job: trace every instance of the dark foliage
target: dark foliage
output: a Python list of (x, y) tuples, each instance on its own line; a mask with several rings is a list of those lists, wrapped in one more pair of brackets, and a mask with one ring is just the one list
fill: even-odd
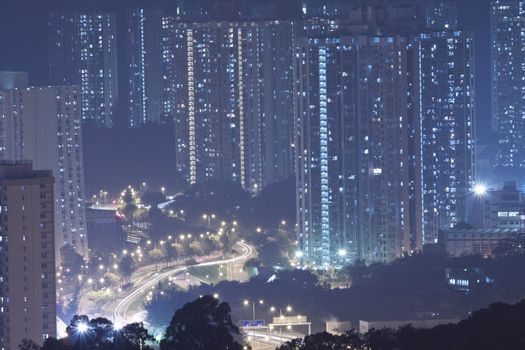
[[(306, 271), (280, 271), (273, 282), (268, 283), (269, 275), (256, 276), (246, 283), (230, 282), (222, 282), (214, 286), (202, 285), (186, 292), (173, 289), (166, 290), (163, 297), (146, 305), (153, 325), (161, 325), (167, 323), (166, 310), (172, 311), (200, 295), (218, 293), (222, 300), (228, 301), (232, 307), (235, 316), (239, 318), (250, 318), (250, 311), (241, 304), (244, 299), (264, 299), (267, 306), (257, 311), (261, 318), (270, 318), (275, 315), (269, 312), (269, 306), (281, 307), (292, 304), (297, 313), (306, 314), (314, 321), (314, 330), (321, 330), (324, 326), (323, 320), (334, 318), (341, 320), (356, 321), (360, 319), (411, 319), (430, 316), (438, 314), (442, 318), (466, 317), (470, 311), (485, 307), (497, 301), (516, 303), (525, 297), (525, 275), (515, 266), (525, 266), (525, 255), (515, 254), (495, 259), (486, 259), (476, 256), (451, 259), (435, 254), (421, 254), (400, 259), (388, 265), (377, 264), (369, 266), (361, 264), (347, 268), (348, 279), (355, 282), (349, 289), (331, 289), (317, 282), (317, 277)], [(476, 283), (475, 279), (468, 293), (453, 288), (448, 284), (446, 269), (455, 269), (481, 272), (483, 276), (491, 276), (493, 283)]]
[[(144, 327), (142, 323), (135, 323), (129, 324), (121, 328), (115, 328), (112, 322), (104, 318), (95, 318), (90, 320), (86, 315), (75, 315), (66, 329), (67, 337), (62, 339), (48, 338), (44, 343), (42, 350), (79, 350), (83, 349), (98, 350), (150, 350), (154, 349), (146, 344), (155, 342), (155, 339)], [(27, 350), (36, 350), (29, 347)], [(86, 328), (80, 328), (82, 324)]]
[(75, 248), (71, 244), (67, 244), (60, 248), (61, 256), (62, 254), (63, 268), (62, 273), (66, 276), (72, 276), (76, 277), (81, 271), (81, 266), (83, 265), (84, 261), (82, 256), (76, 252)]
[(160, 343), (161, 350), (203, 350), (218, 349), (239, 350), (243, 349), (241, 342), (241, 334), (239, 329), (232, 321), (230, 314), (230, 306), (226, 303), (221, 303), (214, 297), (207, 295), (195, 300), (176, 311), (166, 331), (164, 339)]
[(457, 324), (451, 324), (439, 326), (429, 329), (417, 329), (410, 326), (401, 327), (397, 330), (387, 329), (372, 330), (364, 335), (358, 335), (352, 331), (340, 336), (321, 333), (288, 342), (279, 347), (278, 350), (305, 350), (346, 349), (359, 350), (363, 349), (386, 350), (466, 350), (471, 349), (482, 350), (505, 349), (525, 349), (525, 300), (515, 305), (511, 305), (500, 303), (494, 304), (487, 308), (474, 313), (471, 317)]
[(166, 201), (166, 197), (163, 193), (159, 192), (147, 192), (141, 196), (141, 202), (146, 205), (155, 206)]

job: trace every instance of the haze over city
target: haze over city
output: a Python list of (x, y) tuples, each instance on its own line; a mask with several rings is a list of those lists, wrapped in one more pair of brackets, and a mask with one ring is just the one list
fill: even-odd
[(0, 8), (0, 350), (160, 349), (165, 350), (298, 350), (525, 349), (525, 167), (525, 0), (190, 0), (2, 0)]

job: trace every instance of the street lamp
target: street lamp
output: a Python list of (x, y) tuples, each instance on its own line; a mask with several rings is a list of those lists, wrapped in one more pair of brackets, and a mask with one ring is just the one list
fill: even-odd
[(207, 220), (207, 226), (208, 230), (210, 230), (211, 224), (211, 219), (215, 219), (216, 218), (215, 214), (203, 214), (202, 217), (205, 220)]
[[(292, 306), (289, 305), (285, 307), (285, 311), (289, 313), (290, 312), (293, 310)], [(281, 318), (284, 317), (283, 314), (283, 309), (281, 308), (279, 308), (279, 314)], [(275, 312), (277, 310), (276, 307), (272, 306), (270, 309), (270, 312)]]
[(487, 192), (487, 189), (485, 185), (481, 183), (479, 183), (475, 185), (473, 189), (475, 195), (480, 197), (484, 196)]
[[(255, 320), (255, 301), (251, 301), (252, 307), (252, 319)], [(247, 306), (251, 303), (250, 302), (249, 300), (244, 300), (244, 305)], [(261, 300), (259, 300), (259, 304), (262, 305), (264, 304), (264, 302), (261, 298)]]
[(85, 322), (81, 321), (76, 324), (76, 329), (77, 333), (82, 334), (84, 334), (89, 331), (89, 325)]

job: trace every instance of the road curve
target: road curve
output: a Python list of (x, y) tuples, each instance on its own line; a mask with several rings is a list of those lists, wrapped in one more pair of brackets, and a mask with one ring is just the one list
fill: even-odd
[(134, 321), (126, 319), (126, 314), (131, 304), (132, 304), (145, 292), (150, 288), (156, 285), (160, 281), (187, 270), (190, 267), (209, 266), (232, 263), (248, 259), (254, 252), (253, 248), (249, 245), (243, 242), (238, 242), (234, 245), (239, 246), (242, 250), (242, 254), (230, 259), (218, 260), (187, 266), (181, 266), (159, 274), (147, 282), (139, 286), (118, 303), (114, 311), (114, 323), (124, 325)]

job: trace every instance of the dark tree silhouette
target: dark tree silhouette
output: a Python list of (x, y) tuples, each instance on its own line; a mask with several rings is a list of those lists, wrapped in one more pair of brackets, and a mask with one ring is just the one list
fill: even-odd
[(126, 255), (120, 260), (119, 265), (119, 270), (123, 275), (125, 278), (131, 276), (135, 268), (135, 263), (132, 257), (128, 255)]
[(239, 328), (233, 323), (230, 315), (231, 309), (227, 303), (221, 303), (214, 297), (207, 295), (188, 303), (175, 312), (170, 324), (166, 330), (164, 339), (160, 343), (161, 350), (208, 350), (212, 349), (221, 350), (239, 350), (243, 349), (242, 338)]
[(521, 233), (510, 235), (510, 236), (500, 241), (497, 247), (495, 248), (494, 253), (497, 256), (506, 256), (516, 254), (525, 254), (525, 234)]
[(68, 350), (71, 348), (63, 341), (65, 340), (61, 340), (54, 338), (50, 338), (46, 339), (43, 345), (42, 350)]
[(115, 332), (114, 339), (114, 343), (117, 349), (122, 350), (151, 350), (154, 349), (146, 345), (149, 342), (154, 342), (155, 340), (154, 336), (150, 334), (146, 328), (145, 330), (143, 323), (133, 323), (125, 326), (119, 330)]
[(304, 340), (296, 339), (283, 344), (278, 350), (337, 350), (341, 349), (358, 350), (372, 349), (377, 350), (460, 350), (471, 349), (482, 350), (505, 349), (525, 349), (525, 300), (515, 305), (511, 305), (500, 303), (493, 304), (488, 308), (476, 312), (469, 318), (456, 324), (441, 325), (430, 329), (417, 329), (410, 326), (405, 326), (396, 330), (390, 329), (373, 329), (363, 336), (351, 331), (339, 336), (326, 333), (320, 333), (305, 337)]
[(146, 205), (155, 206), (166, 201), (166, 196), (160, 192), (148, 192), (141, 196), (141, 202)]
[(34, 341), (27, 339), (23, 339), (19, 346), (18, 345), (19, 350), (40, 350), (40, 347)]
[(75, 315), (66, 329), (67, 336), (66, 343), (70, 349), (91, 349), (108, 350), (115, 349), (113, 342), (114, 328), (112, 322), (104, 318), (95, 318), (91, 320), (85, 315)]
[[(60, 250), (63, 261), (64, 268), (63, 272), (65, 275), (74, 276), (76, 277), (81, 271), (81, 267), (84, 262), (84, 260), (82, 256), (76, 252), (75, 248), (69, 244), (65, 244)], [(69, 268), (69, 272), (67, 271)]]
[(368, 348), (362, 338), (356, 333), (352, 331), (341, 335), (334, 335), (326, 332), (318, 333), (308, 336), (303, 339), (295, 339), (284, 344), (277, 348), (277, 350), (340, 350), (344, 349), (355, 350), (367, 350)]

